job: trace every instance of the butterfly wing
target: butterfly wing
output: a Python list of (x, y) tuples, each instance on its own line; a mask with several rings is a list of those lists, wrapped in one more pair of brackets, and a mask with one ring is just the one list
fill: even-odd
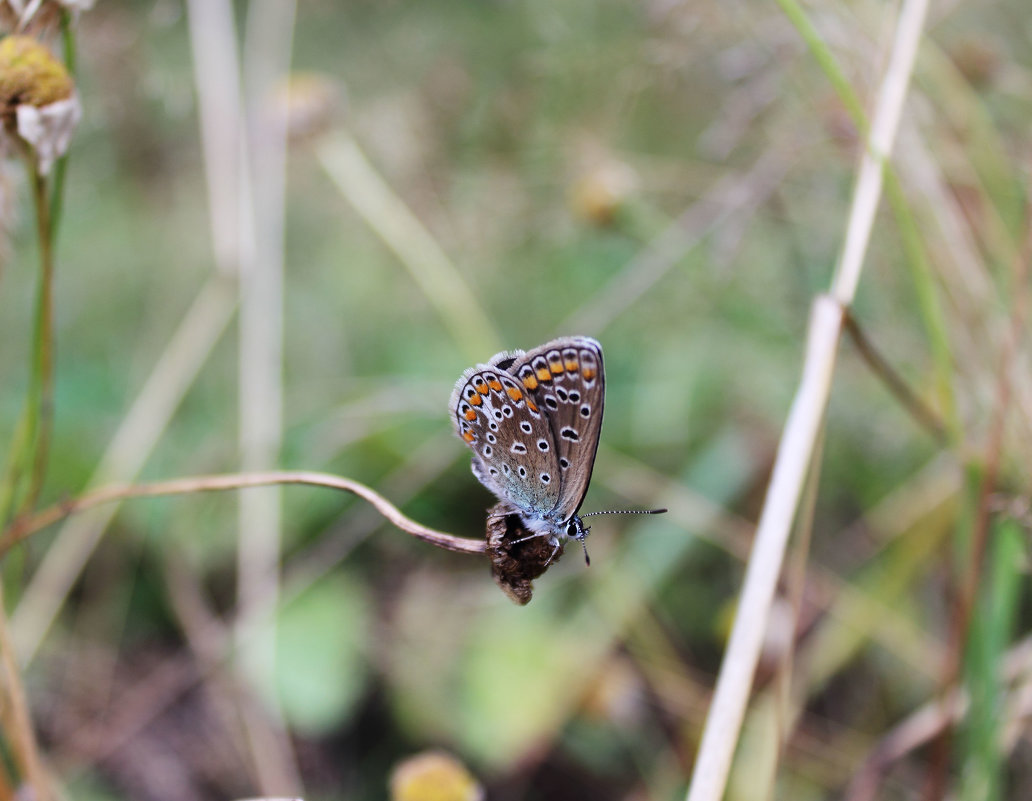
[[(589, 337), (559, 338), (514, 358), (507, 368), (547, 419), (554, 448), (560, 481), (554, 504), (546, 514), (554, 520), (564, 522), (574, 515), (580, 507), (589, 485), (600, 434), (603, 414), (605, 389), (601, 344)], [(497, 365), (505, 365), (506, 361), (497, 361)]]
[(534, 518), (540, 518), (556, 505), (559, 495), (560, 480), (557, 454), (548, 420), (531, 396), (514, 378), (495, 364), (517, 358), (523, 354), (500, 354), (488, 365), (479, 365), (466, 371), (457, 383), (450, 404), (457, 433), (474, 451), (472, 469), (477, 478), (501, 500), (512, 503)]

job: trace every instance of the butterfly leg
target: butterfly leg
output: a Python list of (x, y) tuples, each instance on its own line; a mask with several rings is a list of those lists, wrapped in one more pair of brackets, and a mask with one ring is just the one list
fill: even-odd
[(511, 541), (512, 545), (531, 540), (540, 537), (550, 537), (551, 535), (546, 532), (537, 532), (527, 536)]
[(556, 538), (552, 538), (554, 543), (554, 547), (552, 553), (549, 558), (546, 562), (544, 566), (546, 568), (549, 566), (559, 551), (561, 546), (560, 541)]

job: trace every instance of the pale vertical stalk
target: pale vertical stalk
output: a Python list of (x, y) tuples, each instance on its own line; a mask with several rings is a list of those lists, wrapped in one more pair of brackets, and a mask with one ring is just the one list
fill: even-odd
[(240, 260), (239, 199), (241, 163), (239, 150), (244, 126), (240, 111), (240, 82), (232, 5), (224, 0), (187, 0), (189, 29), (194, 65), (194, 78), (198, 101), (199, 120), (209, 202), (210, 226), (216, 266), (222, 272), (237, 274)]
[(812, 310), (803, 374), (784, 429), (759, 522), (734, 625), (721, 668), (687, 796), (688, 801), (719, 801), (723, 796), (767, 621), (789, 534), (826, 409), (844, 313), (854, 297), (881, 193), (883, 165), (893, 146), (928, 7), (928, 0), (904, 0), (890, 57), (878, 95), (866, 152), (861, 161), (843, 248), (829, 296), (817, 297)]
[[(294, 0), (253, 0), (248, 7), (244, 55), (246, 134), (245, 185), (241, 187), (241, 229), (245, 259), (240, 277), (239, 424), (242, 472), (271, 469), (278, 463), (282, 434), (284, 207), (286, 172), (286, 119), (272, 108), (271, 101), (277, 83), (284, 81), (289, 70), (295, 12)], [(266, 601), (278, 609), (281, 538), (281, 490), (276, 486), (240, 492), (238, 510), (238, 607), (246, 611)], [(263, 787), (268, 791), (296, 790), (301, 785), (287, 737), (282, 736), (282, 714), (271, 697), (264, 711), (274, 719), (273, 727), (264, 726), (243, 708), (246, 732)], [(256, 630), (245, 624), (237, 625), (238, 667), (251, 682), (266, 688), (275, 686), (276, 648), (275, 616), (264, 617)]]

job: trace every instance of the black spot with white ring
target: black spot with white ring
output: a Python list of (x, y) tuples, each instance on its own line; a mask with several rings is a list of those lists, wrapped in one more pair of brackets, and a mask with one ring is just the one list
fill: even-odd
[(528, 421), (525, 420), (520, 422), (520, 427), (523, 432), (529, 434), (532, 432), (532, 424)]
[(574, 442), (579, 441), (579, 433), (575, 429), (568, 427), (564, 427), (560, 432), (560, 436), (563, 438)]
[(514, 442), (511, 448), (511, 452), (518, 453), (522, 454), (527, 452), (527, 447), (523, 443), (519, 442)]
[(560, 467), (563, 469), (567, 469), (570, 467), (570, 463), (565, 457), (561, 457), (559, 460)]
[(493, 450), (490, 445), (484, 445), (482, 452), (485, 457), (490, 458), (493, 454)]
[(580, 409), (580, 413), (582, 417), (586, 418), (590, 417), (591, 411), (591, 407), (587, 404), (583, 404)]
[(538, 449), (543, 452), (547, 452), (549, 449), (549, 444), (547, 440), (543, 439), (539, 439), (537, 443)]
[(556, 387), (556, 393), (560, 401), (565, 402), (569, 399), (569, 395), (566, 390), (561, 387)]
[(581, 397), (579, 392), (575, 390), (569, 391), (569, 401), (572, 403), (577, 403), (580, 401)]
[(542, 483), (548, 484), (551, 478), (548, 473), (542, 473), (539, 477)]
[(544, 398), (544, 402), (547, 407), (553, 411), (558, 409), (558, 403), (556, 399), (553, 395), (546, 395)]
[(486, 436), (487, 441), (492, 444), (496, 443), (496, 439), (495, 435), (489, 432)]
[(527, 474), (527, 470), (524, 466), (520, 465), (518, 468), (518, 472), (521, 478), (525, 478)]
[(493, 411), (493, 415), (496, 420), (502, 420), (503, 418), (503, 413), (499, 410), (497, 409)]
[(514, 412), (511, 406), (507, 405), (503, 407), (502, 411), (505, 417), (510, 418), (513, 416)]

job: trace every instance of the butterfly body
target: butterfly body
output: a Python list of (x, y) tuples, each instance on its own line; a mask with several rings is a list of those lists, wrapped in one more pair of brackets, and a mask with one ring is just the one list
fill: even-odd
[(457, 433), (473, 449), (473, 475), (519, 516), (521, 525), (529, 534), (523, 538), (546, 537), (557, 548), (570, 536), (583, 543), (588, 531), (577, 513), (589, 485), (601, 429), (605, 388), (601, 345), (590, 337), (562, 337), (528, 351), (510, 351), (497, 354), (489, 362), (466, 370), (457, 382), (449, 403)]

